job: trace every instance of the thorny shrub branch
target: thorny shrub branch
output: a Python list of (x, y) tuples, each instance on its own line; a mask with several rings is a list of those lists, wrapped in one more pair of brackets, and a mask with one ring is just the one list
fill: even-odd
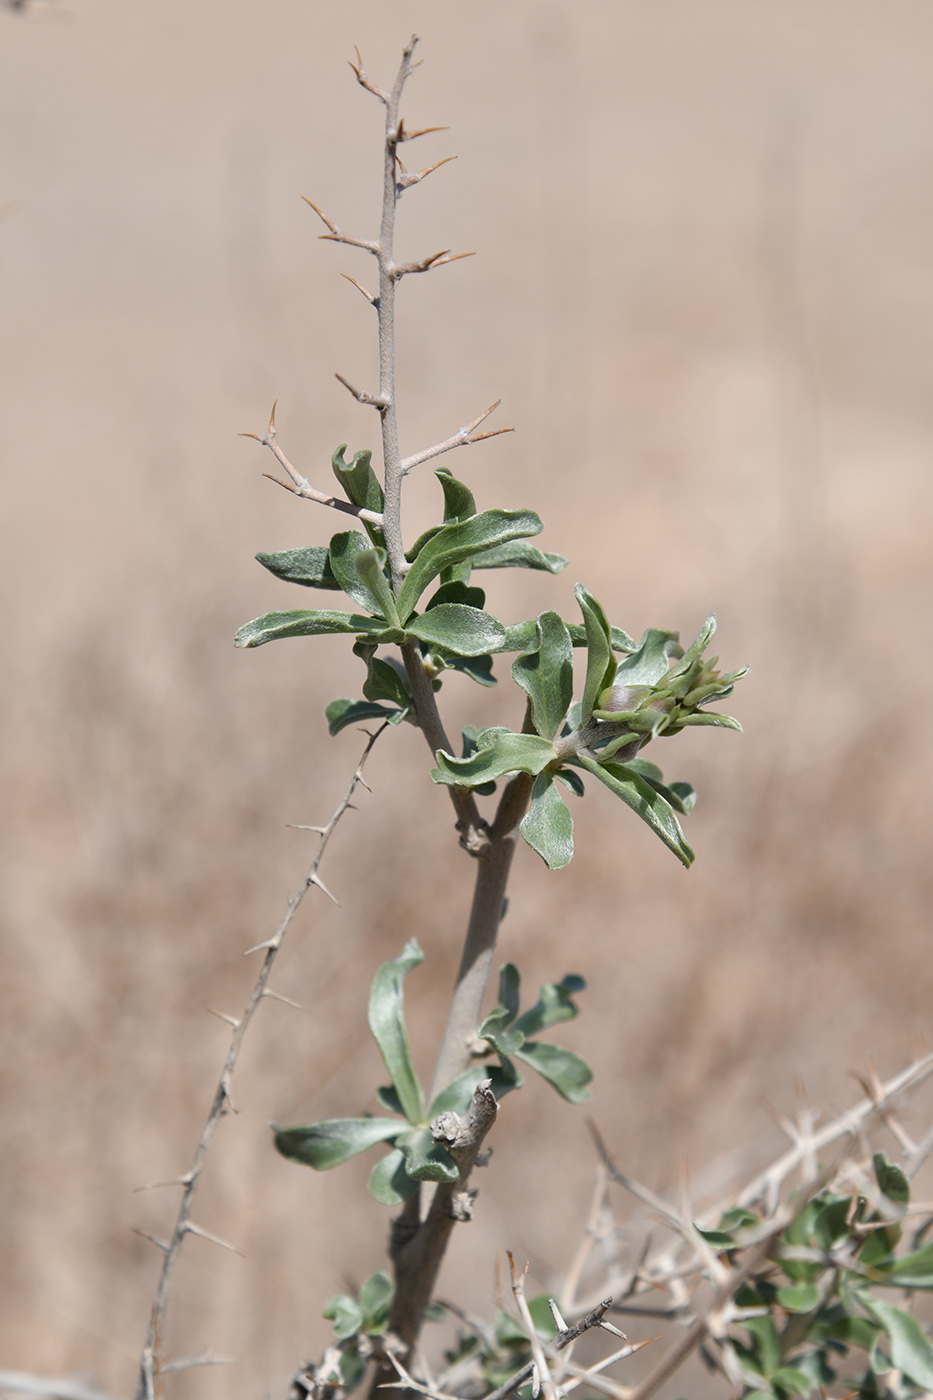
[[(319, 837), (316, 851), (301, 885), (289, 899), (284, 916), (272, 938), (247, 950), (245, 956), (262, 950), (264, 955), (256, 980), (239, 1019), (224, 1017), (233, 1027), (230, 1043), (211, 1106), (191, 1165), (186, 1173), (174, 1181), (154, 1185), (181, 1185), (182, 1195), (172, 1236), (167, 1242), (148, 1237), (163, 1251), (164, 1259), (151, 1311), (149, 1329), (141, 1360), (135, 1400), (158, 1400), (161, 1395), (161, 1376), (165, 1371), (178, 1368), (178, 1362), (165, 1362), (161, 1354), (161, 1340), (175, 1265), (186, 1236), (193, 1233), (223, 1246), (225, 1242), (210, 1235), (191, 1220), (194, 1197), (218, 1124), (229, 1113), (235, 1111), (231, 1093), (232, 1079), (245, 1035), (263, 997), (278, 997), (267, 985), (277, 956), (296, 914), (310, 888), (316, 886), (332, 898), (319, 876), (318, 871), (331, 838), (340, 820), (351, 807), (354, 794), (360, 785), (366, 786), (362, 769), (385, 725), (370, 736), (346, 790), (324, 826), (311, 828)], [(215, 1358), (195, 1358), (198, 1365)]]

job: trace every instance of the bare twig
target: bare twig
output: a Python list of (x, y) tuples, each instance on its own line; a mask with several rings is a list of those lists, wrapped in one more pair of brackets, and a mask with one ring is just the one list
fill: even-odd
[(534, 1367), (533, 1378), (533, 1395), (537, 1396), (539, 1387), (544, 1390), (545, 1400), (556, 1400), (555, 1386), (524, 1292), (524, 1282), (528, 1272), (527, 1263), (520, 1272), (516, 1268), (513, 1256), (509, 1250), (507, 1254), (510, 1268), (512, 1292), (531, 1347)]
[(271, 411), (267, 433), (262, 437), (250, 432), (242, 432), (240, 436), (251, 438), (270, 450), (289, 476), (289, 482), (266, 473), (262, 474), (297, 496), (314, 501), (377, 526), (382, 526), (382, 516), (331, 494), (324, 493), (311, 486), (307, 479), (293, 467), (277, 444), (275, 425), (276, 402)]
[(400, 473), (405, 476), (415, 467), (444, 453), (457, 447), (468, 445), (505, 433), (513, 432), (514, 428), (505, 428), (477, 434), (476, 428), (489, 417), (500, 404), (502, 400), (497, 400), (469, 424), (459, 429), (457, 433), (446, 440), (403, 459), (399, 464)]
[(183, 1189), (172, 1237), (166, 1245), (157, 1240), (165, 1255), (151, 1314), (149, 1330), (142, 1355), (135, 1400), (157, 1400), (160, 1375), (165, 1368), (162, 1362), (160, 1341), (175, 1265), (186, 1235), (194, 1234), (230, 1249), (234, 1248), (191, 1222), (193, 1200), (218, 1123), (231, 1109), (231, 1083), (244, 1038), (256, 1010), (267, 992), (267, 986), (278, 951), (307, 892), (314, 884), (321, 885), (317, 872), (329, 842), (341, 818), (352, 805), (352, 797), (362, 781), (362, 769), (376, 741), (387, 726), (383, 726), (370, 736), (349, 784), (326, 825), (321, 829), (314, 857), (298, 890), (289, 898), (285, 913), (274, 935), (258, 948), (265, 950), (262, 963), (240, 1019), (235, 1026), (211, 1106), (190, 1169), (178, 1180)]
[(110, 1396), (96, 1387), (80, 1379), (47, 1377), (19, 1371), (0, 1369), (0, 1392), (16, 1395), (44, 1397), (48, 1400), (113, 1400)]

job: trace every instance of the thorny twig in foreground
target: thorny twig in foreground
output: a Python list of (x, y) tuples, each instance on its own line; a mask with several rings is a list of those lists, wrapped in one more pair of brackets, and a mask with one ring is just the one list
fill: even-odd
[[(173, 1181), (153, 1185), (180, 1185), (183, 1189), (174, 1229), (170, 1241), (161, 1241), (147, 1235), (164, 1253), (164, 1261), (151, 1311), (148, 1335), (142, 1355), (135, 1400), (158, 1400), (161, 1395), (161, 1374), (170, 1369), (178, 1369), (178, 1363), (164, 1362), (161, 1355), (161, 1338), (174, 1268), (185, 1237), (194, 1234), (229, 1248), (233, 1248), (193, 1223), (191, 1217), (193, 1199), (217, 1126), (222, 1118), (234, 1110), (231, 1094), (231, 1081), (245, 1034), (263, 997), (277, 997), (268, 987), (269, 978), (279, 949), (308, 890), (315, 885), (333, 899), (318, 875), (318, 870), (331, 837), (341, 818), (350, 807), (357, 787), (366, 785), (361, 771), (376, 741), (385, 729), (385, 725), (370, 736), (348, 786), (327, 823), (321, 827), (311, 827), (319, 836), (317, 849), (300, 887), (289, 899), (283, 919), (271, 938), (247, 950), (247, 954), (262, 951), (265, 955), (240, 1019), (222, 1016), (234, 1029), (212, 1103), (191, 1166), (185, 1174)], [(208, 1364), (216, 1358), (194, 1358), (198, 1364)]]

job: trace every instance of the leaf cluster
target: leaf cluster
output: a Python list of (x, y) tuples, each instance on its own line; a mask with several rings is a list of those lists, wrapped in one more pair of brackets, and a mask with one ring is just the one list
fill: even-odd
[[(915, 1317), (884, 1294), (933, 1291), (933, 1246), (926, 1245), (901, 1254), (902, 1222), (910, 1203), (910, 1185), (903, 1171), (879, 1152), (873, 1158), (875, 1189), (870, 1196), (825, 1190), (806, 1203), (778, 1241), (766, 1266), (734, 1295), (742, 1338), (731, 1343), (745, 1400), (787, 1400), (819, 1394), (839, 1382), (863, 1400), (914, 1400), (933, 1392), (933, 1343)], [(702, 1231), (708, 1243), (727, 1257), (762, 1228), (762, 1220), (752, 1211), (740, 1207), (727, 1213), (715, 1229)]]
[(537, 1003), (519, 1015), (520, 976), (513, 964), (504, 965), (500, 976), (499, 1003), (477, 1030), (478, 1056), (496, 1055), (492, 1063), (477, 1063), (450, 1083), (427, 1105), (411, 1054), (405, 1019), (403, 982), (409, 971), (422, 962), (424, 954), (413, 938), (398, 957), (381, 965), (372, 984), (368, 1009), (369, 1024), (391, 1083), (376, 1090), (376, 1099), (392, 1115), (334, 1119), (291, 1128), (274, 1127), (276, 1149), (288, 1158), (320, 1170), (331, 1169), (383, 1142), (391, 1148), (372, 1170), (368, 1189), (379, 1202), (393, 1206), (408, 1200), (422, 1182), (457, 1182), (460, 1173), (456, 1149), (436, 1140), (431, 1126), (440, 1114), (465, 1114), (478, 1083), (486, 1079), (498, 1099), (524, 1083), (514, 1060), (534, 1070), (570, 1102), (585, 1102), (592, 1074), (585, 1062), (571, 1051), (537, 1038), (541, 1031), (578, 1015), (573, 996), (584, 989), (583, 978), (572, 975), (541, 987)]

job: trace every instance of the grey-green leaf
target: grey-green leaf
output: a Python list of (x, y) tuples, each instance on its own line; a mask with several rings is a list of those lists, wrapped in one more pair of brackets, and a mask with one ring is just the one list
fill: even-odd
[(524, 1044), (524, 1035), (510, 1028), (508, 1024), (512, 1018), (507, 1008), (503, 1006), (497, 1006), (484, 1019), (477, 1032), (478, 1038), (486, 1040), (499, 1055), (510, 1056)]
[(362, 1327), (363, 1319), (362, 1311), (356, 1300), (347, 1295), (336, 1295), (330, 1299), (324, 1309), (322, 1316), (332, 1322), (334, 1332), (339, 1340), (344, 1340), (354, 1335)]
[(644, 778), (621, 765), (608, 763), (604, 765), (581, 753), (576, 761), (601, 781), (645, 822), (688, 868), (696, 856), (686, 841), (674, 811), (669, 804)]
[(420, 615), (409, 619), (405, 624), (406, 630), (420, 640), (462, 656), (480, 656), (496, 650), (504, 639), (505, 629), (491, 614), (475, 608), (453, 603), (445, 603), (432, 608)]
[(506, 1010), (508, 1018), (506, 1024), (511, 1023), (518, 1015), (520, 1004), (520, 989), (521, 983), (520, 974), (516, 966), (511, 963), (505, 963), (500, 970), (498, 993), (498, 1004)]
[[(502, 652), (516, 652), (526, 650), (534, 638), (536, 623), (532, 620), (506, 626), (506, 640), (498, 650)], [(611, 646), (613, 651), (626, 654), (634, 652), (636, 644), (623, 630), (611, 625), (609, 630)], [(579, 623), (565, 623), (574, 648), (587, 646), (587, 633), (584, 625)]]
[(521, 1087), (522, 1079), (516, 1073), (509, 1074), (499, 1063), (473, 1065), (438, 1094), (430, 1108), (429, 1115), (430, 1119), (445, 1111), (454, 1111), (462, 1115), (467, 1111), (478, 1083), (483, 1080), (490, 1080), (490, 1087), (498, 1102), (513, 1089)]
[(428, 1128), (400, 1134), (396, 1144), (405, 1155), (405, 1170), (413, 1180), (434, 1182), (453, 1182), (459, 1178), (459, 1168), (450, 1154), (442, 1145), (435, 1143)]
[(372, 548), (358, 553), (353, 564), (362, 583), (377, 604), (376, 611), (384, 617), (393, 625), (400, 625), (394, 595), (383, 571), (386, 555), (382, 549)]
[(456, 758), (442, 750), (437, 753), (438, 768), (431, 771), (432, 780), (436, 783), (472, 788), (510, 772), (521, 771), (535, 776), (557, 758), (556, 752), (552, 744), (536, 735), (521, 735), (505, 729), (494, 728), (482, 731), (477, 738), (477, 750), (466, 758)]
[(573, 820), (555, 785), (553, 773), (542, 772), (535, 778), (529, 809), (521, 823), (520, 832), (525, 841), (544, 861), (551, 870), (564, 868), (573, 857)]
[(332, 1169), (380, 1142), (393, 1139), (405, 1127), (399, 1121), (376, 1117), (364, 1117), (329, 1120), (313, 1124), (283, 1129), (273, 1125), (275, 1147), (283, 1156), (318, 1170)]
[(270, 641), (292, 637), (343, 634), (362, 634), (379, 635), (385, 628), (385, 622), (368, 616), (328, 610), (294, 610), (266, 614), (242, 626), (235, 636), (235, 646), (242, 648), (257, 647)]
[(407, 621), (424, 589), (446, 568), (470, 557), (483, 549), (540, 533), (544, 525), (535, 513), (527, 510), (510, 511), (492, 510), (475, 515), (465, 520), (443, 526), (422, 547), (410, 567), (398, 595), (398, 609), (403, 621)]
[(328, 547), (301, 547), (273, 553), (260, 552), (255, 555), (256, 560), (278, 578), (304, 586), (330, 590), (339, 590), (340, 585), (331, 570)]
[(600, 694), (612, 681), (616, 668), (612, 645), (611, 630), (601, 605), (588, 592), (582, 584), (577, 583), (573, 591), (583, 614), (587, 651), (587, 666), (581, 710), (582, 724), (589, 723)]
[(884, 1270), (884, 1279), (877, 1280), (888, 1286), (895, 1286), (902, 1289), (933, 1290), (933, 1243), (898, 1259)]
[(641, 685), (654, 686), (668, 673), (671, 658), (682, 656), (677, 633), (649, 628), (642, 637), (637, 649), (618, 664), (614, 684), (628, 687)]
[(895, 1366), (906, 1374), (917, 1385), (933, 1393), (933, 1345), (918, 1321), (914, 1317), (900, 1309), (881, 1301), (867, 1292), (861, 1292), (859, 1296), (863, 1306), (883, 1328), (889, 1339), (892, 1359)]
[(536, 621), (534, 639), (529, 648), (517, 657), (511, 667), (513, 678), (530, 699), (532, 720), (538, 734), (551, 741), (559, 731), (573, 698), (573, 650), (567, 627), (556, 612), (550, 611), (540, 614)]
[(562, 571), (569, 561), (560, 554), (543, 551), (523, 540), (487, 549), (473, 557), (472, 564), (474, 569), (485, 569), (515, 567), (544, 571), (555, 575)]
[(352, 504), (381, 515), (384, 505), (384, 494), (371, 465), (372, 451), (363, 449), (357, 452), (349, 464), (343, 459), (347, 444), (342, 444), (332, 456), (332, 465), (335, 477)]
[(546, 1042), (527, 1041), (521, 1049), (515, 1052), (515, 1058), (527, 1064), (550, 1083), (564, 1099), (573, 1103), (583, 1103), (590, 1097), (586, 1087), (592, 1080), (592, 1071), (583, 1059), (567, 1049)]
[(380, 1270), (369, 1276), (359, 1288), (359, 1304), (363, 1313), (363, 1328), (369, 1335), (377, 1335), (385, 1331), (388, 1319), (388, 1309), (394, 1294), (394, 1284), (388, 1274)]
[(405, 716), (405, 711), (374, 702), (349, 699), (337, 699), (330, 703), (325, 710), (329, 731), (333, 737), (346, 727), (373, 719), (386, 720), (390, 723), (398, 723)]
[(371, 547), (367, 537), (357, 531), (347, 531), (335, 534), (330, 541), (330, 556), (331, 568), (342, 590), (355, 602), (372, 613), (387, 617), (377, 599), (361, 578), (355, 566), (357, 557), (366, 553)]
[(425, 1119), (422, 1091), (412, 1062), (404, 1016), (403, 981), (408, 972), (423, 961), (424, 955), (416, 939), (410, 939), (398, 958), (384, 963), (377, 972), (371, 988), (368, 1010), (369, 1024), (405, 1114), (411, 1124), (420, 1124)]
[(405, 1170), (405, 1156), (399, 1149), (394, 1149), (383, 1158), (374, 1167), (369, 1180), (369, 1191), (378, 1202), (390, 1206), (397, 1206), (411, 1197), (418, 1188), (419, 1184), (415, 1179), (410, 1178)]
[(367, 679), (363, 687), (364, 697), (370, 701), (389, 701), (403, 709), (408, 709), (411, 705), (411, 700), (403, 674), (391, 661), (373, 656), (369, 659)]
[(585, 980), (578, 975), (569, 974), (556, 984), (541, 985), (538, 1002), (518, 1019), (517, 1026), (527, 1038), (537, 1035), (541, 1030), (576, 1017), (578, 1009), (572, 999), (573, 995), (585, 990)]
[(453, 476), (448, 468), (443, 467), (435, 470), (435, 475), (441, 485), (444, 495), (444, 524), (466, 519), (476, 514), (476, 507), (473, 495), (469, 488)]

